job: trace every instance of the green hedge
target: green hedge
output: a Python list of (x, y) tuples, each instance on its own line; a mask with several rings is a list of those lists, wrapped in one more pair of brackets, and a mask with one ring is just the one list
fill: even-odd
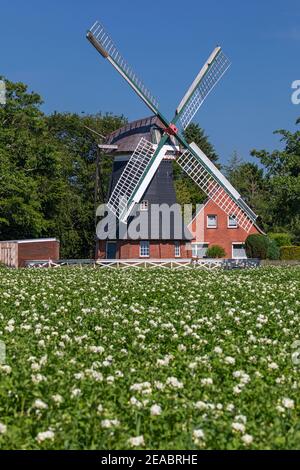
[(267, 251), (267, 259), (270, 260), (279, 260), (280, 258), (280, 249), (277, 244), (275, 240), (271, 239), (269, 239), (269, 243)]
[(213, 245), (208, 249), (206, 254), (207, 258), (216, 259), (225, 258), (226, 254), (224, 249), (221, 246), (217, 245)]
[(278, 247), (284, 247), (291, 246), (292, 244), (291, 235), (288, 233), (269, 233), (268, 236), (270, 239), (275, 241)]
[(280, 252), (278, 247), (275, 241), (268, 238), (268, 236), (260, 234), (253, 234), (248, 237), (245, 243), (247, 258), (256, 258), (264, 260), (267, 259), (274, 260), (278, 260), (280, 257)]
[(300, 260), (300, 246), (282, 246), (280, 249), (280, 256), (281, 260)]

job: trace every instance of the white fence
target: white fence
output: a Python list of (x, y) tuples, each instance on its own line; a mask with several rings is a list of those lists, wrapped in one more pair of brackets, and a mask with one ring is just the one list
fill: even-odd
[(206, 269), (210, 270), (221, 269), (245, 269), (256, 268), (260, 266), (260, 261), (252, 259), (231, 260), (215, 259), (201, 259), (197, 260), (185, 259), (167, 259), (153, 260), (149, 259), (145, 260), (140, 259), (116, 260), (104, 260), (61, 260), (57, 262), (53, 262), (52, 260), (42, 261), (28, 261), (25, 265), (29, 268), (53, 268), (79, 266), (88, 266), (99, 269), (112, 268), (119, 269), (138, 268), (155, 269), (159, 268), (164, 269), (174, 269), (178, 270), (183, 269)]

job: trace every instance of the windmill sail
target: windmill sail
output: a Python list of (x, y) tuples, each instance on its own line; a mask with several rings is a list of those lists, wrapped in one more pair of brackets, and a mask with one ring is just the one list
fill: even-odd
[(152, 143), (143, 138), (142, 138), (139, 143), (120, 177), (115, 187), (107, 204), (107, 208), (117, 216), (122, 222), (126, 222), (127, 218), (133, 209), (134, 204), (138, 203), (141, 199), (159, 166), (165, 154), (165, 150), (164, 146), (160, 145), (155, 149)]
[(118, 50), (113, 41), (107, 33), (102, 25), (97, 21), (90, 29), (87, 34), (87, 38), (100, 54), (109, 61), (147, 105), (154, 113), (157, 113), (158, 102), (144, 84), (137, 76), (133, 70), (124, 59)]
[(187, 174), (206, 194), (209, 198), (215, 202), (217, 206), (221, 208), (228, 216), (232, 216), (236, 218), (238, 225), (248, 233), (256, 220), (257, 216), (247, 205), (242, 199), (241, 196), (229, 182), (208, 158), (195, 143), (190, 145), (191, 150), (187, 149), (176, 161)]
[(204, 101), (230, 66), (230, 62), (219, 47), (214, 50), (202, 68), (178, 107), (174, 118), (171, 122), (163, 116), (159, 110), (157, 101), (121, 56), (113, 42), (100, 23), (96, 22), (88, 32), (87, 37), (100, 54), (107, 59), (158, 117), (165, 126), (165, 132), (156, 150), (152, 144), (143, 138), (133, 153), (112, 194), (107, 205), (110, 210), (122, 221), (125, 222), (135, 203), (140, 201), (166, 153), (166, 144), (169, 136), (173, 135), (178, 142), (185, 150), (179, 157), (177, 161), (183, 169), (216, 204), (227, 214), (236, 218), (240, 227), (249, 232), (257, 217), (229, 182), (195, 144), (188, 145), (183, 136), (179, 134), (176, 124), (180, 119), (183, 129), (187, 127)]
[(206, 63), (204, 65), (191, 86), (184, 97), (176, 111), (179, 118), (184, 129), (188, 126), (204, 101), (228, 69), (230, 65), (229, 61), (222, 51), (220, 47), (216, 47)]

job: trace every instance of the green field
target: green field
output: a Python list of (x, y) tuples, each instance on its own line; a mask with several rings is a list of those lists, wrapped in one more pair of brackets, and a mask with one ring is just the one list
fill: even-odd
[(296, 341), (300, 339), (300, 268), (266, 268), (250, 271), (202, 271), (78, 269), (28, 270), (0, 270), (0, 340), (6, 347), (6, 359), (0, 367), (0, 449), (126, 449), (131, 448), (164, 449), (296, 449), (300, 447), (300, 370)]

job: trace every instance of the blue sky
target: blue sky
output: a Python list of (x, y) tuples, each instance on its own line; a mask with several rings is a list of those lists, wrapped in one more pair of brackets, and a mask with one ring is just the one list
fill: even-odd
[(248, 159), (251, 148), (274, 149), (278, 144), (278, 137), (272, 135), (273, 130), (280, 128), (295, 129), (294, 123), (300, 115), (300, 107), (291, 103), (291, 82), (300, 79), (300, 15), (299, 0), (254, 0), (250, 1), (224, 0), (147, 1), (53, 0), (2, 0), (0, 14), (0, 73), (14, 81), (23, 81), (44, 97), (44, 112), (61, 111), (95, 113), (99, 111), (125, 115), (131, 120), (150, 115), (148, 110), (107, 62), (103, 60), (85, 39), (86, 30), (98, 19), (103, 23), (126, 59), (158, 99), (163, 113), (170, 117), (205, 60), (216, 44), (220, 44), (232, 62), (232, 67), (200, 110), (195, 120), (205, 129), (220, 156), (222, 163), (226, 162), (235, 149), (244, 159)]

